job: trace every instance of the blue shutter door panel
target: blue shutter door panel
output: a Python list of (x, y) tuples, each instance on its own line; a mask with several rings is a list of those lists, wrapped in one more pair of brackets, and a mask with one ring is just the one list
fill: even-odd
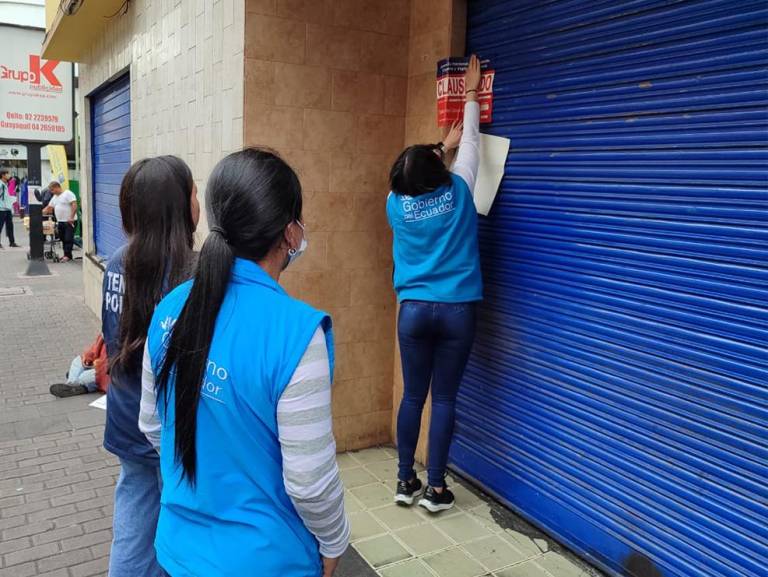
[(109, 258), (125, 241), (119, 207), (119, 196), (120, 184), (131, 163), (130, 133), (130, 84), (128, 74), (90, 96), (91, 110), (92, 184), (93, 196), (93, 221), (96, 252), (100, 257)]
[(460, 391), (452, 464), (522, 514), (613, 575), (640, 577), (765, 577), (768, 573), (768, 330), (768, 191), (768, 4), (764, 1), (479, 0), (468, 3), (468, 48), (491, 61), (496, 71), (493, 122), (485, 131), (512, 139), (501, 192), (491, 213), (479, 224), (486, 298), (480, 310), (477, 341)]

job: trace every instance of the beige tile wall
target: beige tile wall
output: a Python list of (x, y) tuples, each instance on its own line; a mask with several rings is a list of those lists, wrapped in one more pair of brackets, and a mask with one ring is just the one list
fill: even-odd
[(387, 173), (404, 142), (408, 59), (409, 0), (246, 0), (245, 47), (245, 144), (274, 147), (298, 170), (305, 190), (305, 216), (310, 246), (305, 256), (284, 275), (284, 285), (293, 294), (331, 313), (336, 325), (337, 365), (334, 399), (335, 431), (339, 450), (356, 449), (391, 440), (395, 302), (391, 284), (391, 238), (386, 219)]
[[(86, 253), (93, 250), (91, 219), (89, 202), (90, 152), (88, 93), (128, 70), (131, 75), (132, 159), (161, 154), (176, 154), (188, 162), (196, 179), (201, 200), (207, 178), (213, 165), (225, 154), (243, 147), (243, 122), (244, 0), (133, 0), (126, 15), (114, 19), (103, 35), (91, 48), (80, 68), (80, 122), (82, 170)], [(84, 261), (84, 279), (87, 304), (95, 311), (100, 311), (102, 270), (87, 257)], [(203, 236), (207, 228), (203, 217), (197, 236)]]
[[(405, 144), (434, 143), (442, 140), (445, 131), (437, 127), (436, 74), (436, 62), (450, 55), (464, 55), (466, 28), (466, 0), (413, 0), (411, 9), (410, 32), (410, 46), (408, 62), (408, 82), (405, 135)], [(420, 439), (416, 459), (425, 464), (427, 455), (427, 436), (431, 413), (429, 398), (423, 414)], [(396, 349), (394, 375), (393, 404), (398, 407), (403, 394), (403, 384), (400, 355)], [(393, 438), (396, 438), (397, 411), (395, 409), (391, 425)]]

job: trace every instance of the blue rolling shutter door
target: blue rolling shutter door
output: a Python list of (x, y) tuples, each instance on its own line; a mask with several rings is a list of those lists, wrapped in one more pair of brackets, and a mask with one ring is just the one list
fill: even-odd
[(131, 163), (130, 132), (130, 86), (128, 74), (90, 96), (91, 108), (93, 219), (96, 252), (100, 257), (109, 258), (116, 249), (122, 245), (125, 239), (122, 227), (119, 205), (119, 194), (120, 184)]
[(513, 139), (501, 193), (490, 216), (480, 223), (486, 300), (481, 309), (477, 340), (460, 393), (456, 434), (451, 456), (453, 464), (588, 559), (616, 575), (680, 577), (765, 577), (768, 564), (768, 405), (767, 401), (768, 235), (766, 230), (768, 105), (768, 4), (763, 1), (538, 1), (480, 0), (469, 3), (468, 49), (491, 59), (496, 71), (494, 121), (488, 132)]

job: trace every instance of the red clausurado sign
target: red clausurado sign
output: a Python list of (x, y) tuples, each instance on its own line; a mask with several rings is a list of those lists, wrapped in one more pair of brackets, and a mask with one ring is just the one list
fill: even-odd
[[(437, 90), (438, 126), (443, 127), (451, 125), (454, 121), (462, 118), (464, 99), (464, 77), (470, 58), (451, 58), (438, 61), (437, 68)], [(493, 83), (495, 72), (491, 67), (489, 60), (481, 60), (481, 80), (477, 95), (480, 106), (480, 123), (485, 124), (492, 122), (492, 109)]]
[(71, 63), (43, 59), (40, 55), (44, 33), (40, 30), (1, 25), (0, 30), (0, 41), (3, 47), (0, 53), (0, 140), (19, 142), (63, 143), (71, 141), (73, 137), (73, 67)]

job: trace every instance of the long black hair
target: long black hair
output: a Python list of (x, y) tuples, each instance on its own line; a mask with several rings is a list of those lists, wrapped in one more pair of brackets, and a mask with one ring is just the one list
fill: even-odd
[(408, 147), (401, 153), (393, 165), (390, 172), (390, 183), (391, 189), (395, 194), (417, 196), (433, 191), (440, 187), (451, 183), (450, 173), (443, 161), (440, 146), (436, 144), (421, 144)]
[(171, 378), (174, 378), (175, 436), (175, 456), (183, 466), (183, 476), (194, 486), (196, 478), (196, 437), (197, 409), (209, 351), (218, 314), (226, 293), (235, 256), (259, 262), (284, 238), (286, 228), (291, 222), (300, 220), (302, 211), (301, 185), (296, 174), (286, 162), (270, 150), (251, 148), (227, 156), (216, 165), (208, 181), (206, 192), (206, 208), (211, 231), (201, 248), (190, 293), (174, 326), (158, 377), (157, 392), (169, 403)]
[(141, 359), (147, 332), (155, 306), (167, 291), (189, 278), (195, 227), (191, 207), (191, 196), (194, 185), (192, 174), (186, 163), (175, 156), (159, 156), (138, 161), (132, 165), (122, 180), (119, 199), (123, 228), (129, 238), (123, 261), (125, 289), (119, 329), (119, 352), (112, 360), (112, 370), (135, 372), (140, 370)]

